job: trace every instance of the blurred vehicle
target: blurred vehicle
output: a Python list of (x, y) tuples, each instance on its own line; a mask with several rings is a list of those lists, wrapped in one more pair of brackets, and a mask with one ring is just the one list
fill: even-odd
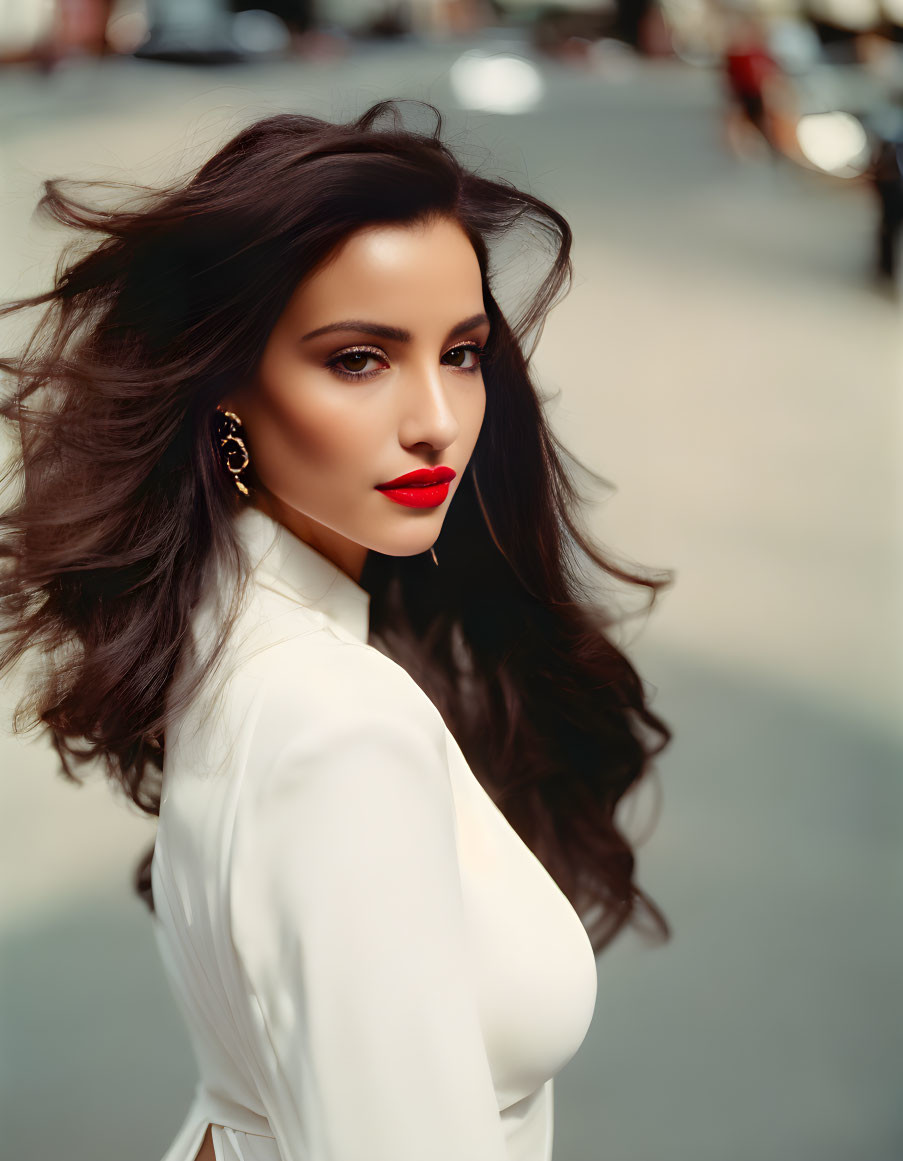
[(551, 3), (532, 0), (504, 0), (497, 7), (507, 23), (529, 28), (534, 47), (543, 53), (563, 59), (579, 59), (582, 53), (591, 53), (591, 46), (603, 40), (616, 40), (642, 55), (665, 55), (671, 52), (670, 40), (665, 44), (665, 22), (659, 0), (557, 0)]
[(862, 67), (858, 61), (833, 61), (829, 52), (823, 52), (818, 60), (808, 68), (789, 76), (782, 94), (784, 116), (793, 122), (794, 136), (786, 139), (784, 151), (788, 158), (798, 164), (831, 177), (846, 179), (861, 178), (868, 171), (872, 142), (868, 128), (893, 99), (886, 78)]
[(0, 3), (0, 64), (33, 64), (48, 73), (67, 57), (99, 57), (115, 51), (107, 39), (106, 33), (115, 5), (115, 0), (48, 0), (40, 4), (32, 0), (8, 0)]
[(903, 45), (869, 31), (850, 38), (831, 40), (803, 58), (784, 62), (781, 84), (769, 93), (772, 121), (781, 128), (774, 138), (784, 158), (831, 181), (866, 184), (874, 191), (877, 209), (874, 256), (874, 274), (903, 288), (899, 259), (903, 209)]
[(218, 0), (146, 0), (148, 27), (148, 36), (134, 51), (134, 56), (140, 59), (156, 60), (190, 64), (221, 64), (244, 61), (248, 55), (233, 35), (233, 17)]

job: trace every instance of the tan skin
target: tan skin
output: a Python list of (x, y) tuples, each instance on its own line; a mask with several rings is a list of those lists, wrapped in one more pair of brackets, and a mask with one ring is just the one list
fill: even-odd
[(200, 1149), (196, 1156), (195, 1161), (217, 1161), (212, 1139), (212, 1128), (209, 1124)]
[[(220, 404), (241, 418), (249, 454), (264, 489), (253, 489), (249, 500), (359, 581), (368, 550), (401, 556), (425, 552), (433, 545), (476, 443), (484, 417), (486, 397), (476, 349), (485, 345), (489, 336), (478, 261), (466, 234), (453, 220), (442, 218), (427, 223), (368, 227), (351, 234), (328, 262), (299, 284), (270, 334), (254, 381)], [(395, 503), (373, 487), (420, 467), (447, 466), (457, 472), (441, 505), (412, 509)], [(406, 332), (406, 337), (377, 335), (359, 325), (333, 330), (334, 324), (354, 320)], [(210, 1125), (195, 1161), (216, 1161)]]
[[(455, 221), (443, 217), (427, 223), (366, 227), (351, 234), (329, 260), (298, 286), (271, 332), (254, 380), (220, 404), (240, 416), (252, 464), (264, 488), (252, 489), (251, 501), (358, 581), (369, 549), (400, 557), (428, 551), (434, 543), (477, 440), (485, 411), (485, 393), (477, 350), (489, 339), (478, 259), (466, 235)], [(374, 487), (419, 467), (450, 466), (456, 473), (444, 502), (433, 508), (409, 508), (396, 503)], [(361, 322), (405, 333), (395, 335), (375, 334)]]

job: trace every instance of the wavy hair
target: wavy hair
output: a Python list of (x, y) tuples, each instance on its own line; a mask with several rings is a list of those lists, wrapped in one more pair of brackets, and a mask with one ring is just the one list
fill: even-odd
[[(117, 788), (147, 814), (158, 815), (167, 730), (224, 648), (250, 572), (232, 524), (243, 501), (217, 455), (212, 424), (217, 402), (253, 374), (271, 330), (296, 286), (353, 231), (370, 224), (413, 223), (444, 215), (460, 223), (478, 255), (491, 331), (484, 371), (487, 401), (483, 427), (435, 546), (439, 569), (428, 553), (401, 558), (370, 551), (360, 580), (371, 596), (371, 643), (404, 666), (432, 698), (484, 787), (581, 915), (597, 954), (626, 923), (669, 939), (667, 919), (634, 881), (635, 852), (615, 817), (618, 803), (649, 771), (672, 731), (651, 709), (640, 678), (609, 632), (620, 619), (593, 594), (592, 569), (649, 590), (649, 608), (673, 574), (639, 575), (608, 560), (583, 527), (575, 461), (552, 432), (528, 364), (548, 311), (571, 283), (571, 231), (561, 213), (504, 179), (491, 180), (464, 166), (441, 139), (441, 114), (430, 133), (407, 128), (397, 101), (380, 101), (346, 124), (286, 112), (265, 117), (239, 131), (194, 175), (161, 188), (134, 185), (114, 209), (85, 203), (64, 186), (124, 186), (111, 182), (46, 180), (36, 209), (79, 234), (59, 255), (52, 290), (3, 304), (0, 315), (45, 306), (23, 349), (0, 362), (12, 385), (0, 398), (0, 412), (17, 438), (2, 482), (18, 490), (0, 517), (0, 675), (36, 653), (38, 659), (14, 715), (14, 728), (48, 730), (66, 778), (79, 781), (78, 768), (99, 760)], [(518, 226), (548, 246), (551, 260), (522, 309), (509, 322), (494, 296), (492, 245)], [(236, 597), (209, 656), (174, 683), (176, 665), (189, 643), (191, 615), (210, 576), (224, 564), (236, 569)], [(151, 909), (150, 848), (135, 871), (135, 887)]]

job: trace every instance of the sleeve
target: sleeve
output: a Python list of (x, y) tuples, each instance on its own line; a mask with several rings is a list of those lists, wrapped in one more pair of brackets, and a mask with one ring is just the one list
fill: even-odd
[(232, 935), (254, 1012), (262, 1102), (285, 1161), (507, 1161), (508, 1154), (477, 1007), (473, 964), (469, 954), (455, 832), (455, 819), (442, 718), (412, 696), (408, 674), (388, 667), (361, 684), (359, 675), (329, 673), (304, 706), (295, 705), (296, 724), (264, 760), (266, 768), (248, 772), (256, 786), (236, 825), (230, 896)]

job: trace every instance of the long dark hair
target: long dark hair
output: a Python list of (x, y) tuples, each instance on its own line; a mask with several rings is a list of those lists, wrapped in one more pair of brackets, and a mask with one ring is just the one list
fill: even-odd
[[(225, 563), (236, 570), (235, 612), (249, 571), (231, 525), (242, 500), (216, 454), (211, 425), (217, 402), (253, 374), (271, 330), (295, 287), (355, 228), (451, 216), (468, 233), (480, 263), (491, 333), (484, 371), (487, 405), (480, 437), (435, 546), (439, 569), (428, 553), (398, 558), (370, 552), (361, 581), (371, 594), (371, 643), (405, 666), (435, 702), (483, 785), (580, 913), (598, 953), (628, 921), (663, 939), (671, 935), (663, 914), (633, 881), (635, 854), (614, 816), (620, 799), (639, 782), (672, 733), (650, 708), (639, 675), (606, 632), (621, 619), (595, 600), (590, 570), (649, 589), (651, 604), (672, 575), (640, 576), (608, 560), (582, 527), (574, 460), (552, 434), (528, 364), (547, 312), (570, 283), (571, 230), (559, 212), (504, 180), (490, 180), (464, 167), (442, 141), (440, 112), (430, 133), (404, 127), (398, 102), (384, 100), (344, 125), (284, 112), (244, 127), (192, 177), (163, 189), (138, 187), (113, 210), (84, 204), (57, 179), (45, 181), (38, 209), (82, 234), (101, 234), (84, 254), (70, 246), (59, 257), (53, 290), (3, 304), (0, 315), (47, 304), (23, 351), (0, 362), (13, 384), (0, 406), (19, 441), (3, 480), (22, 487), (0, 518), (0, 675), (37, 649), (41, 660), (14, 715), (14, 728), (47, 728), (67, 778), (78, 780), (77, 767), (98, 759), (141, 811), (158, 815), (166, 730), (221, 652), (235, 616), (227, 617), (210, 654), (175, 691), (174, 670), (188, 639), (190, 617), (212, 569)], [(549, 244), (549, 267), (522, 309), (506, 318), (493, 294), (491, 245), (519, 226)], [(136, 888), (152, 909), (149, 851), (136, 871)]]

